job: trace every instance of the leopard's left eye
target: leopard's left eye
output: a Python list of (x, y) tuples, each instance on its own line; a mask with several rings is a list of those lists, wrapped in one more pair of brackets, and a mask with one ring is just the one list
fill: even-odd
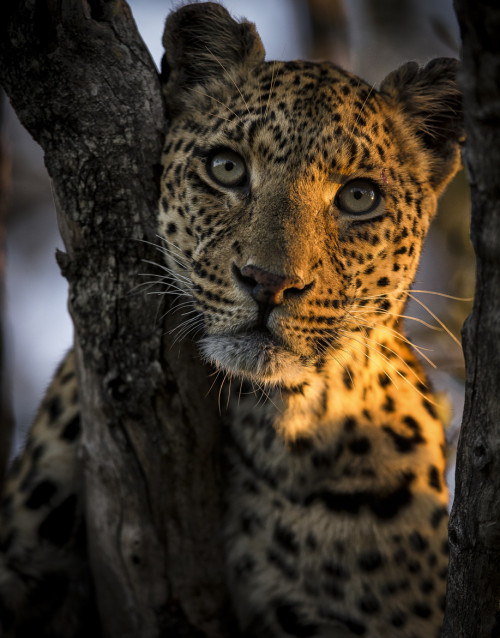
[(230, 187), (237, 187), (242, 186), (247, 182), (248, 178), (247, 168), (244, 159), (237, 153), (229, 149), (220, 149), (210, 156), (208, 163), (208, 169), (213, 179), (223, 186)]
[(343, 212), (353, 216), (361, 216), (370, 213), (376, 209), (380, 201), (381, 195), (378, 187), (372, 180), (359, 178), (348, 182), (340, 188), (336, 195), (335, 202), (338, 208)]

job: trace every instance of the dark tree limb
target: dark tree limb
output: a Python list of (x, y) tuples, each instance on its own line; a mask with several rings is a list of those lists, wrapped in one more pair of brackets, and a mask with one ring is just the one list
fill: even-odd
[(444, 635), (448, 638), (482, 638), (500, 636), (500, 315), (500, 41), (500, 11), (496, 3), (483, 0), (471, 3), (466, 0), (454, 0), (461, 29), (463, 44), (463, 68), (461, 82), (463, 91), (467, 141), (464, 153), (464, 160), (470, 179), (472, 207), (471, 236), (477, 259), (476, 292), (472, 314), (467, 320), (463, 331), (467, 376), (465, 407), (457, 460), (456, 492), (449, 530), (451, 552), (447, 606)]
[(104, 636), (223, 636), (225, 594), (220, 541), (220, 508), (218, 484), (218, 410), (205, 397), (209, 386), (206, 372), (187, 343), (170, 350), (163, 335), (169, 328), (155, 326), (157, 299), (133, 292), (145, 268), (143, 258), (161, 261), (161, 256), (140, 240), (155, 241), (156, 212), (159, 193), (159, 165), (165, 121), (159, 78), (149, 54), (138, 33), (127, 4), (121, 0), (2, 0), (0, 7), (0, 78), (21, 120), (45, 151), (45, 162), (53, 182), (60, 227), (67, 252), (58, 256), (61, 267), (70, 284), (70, 309), (75, 327), (75, 348), (84, 425), (83, 460), (90, 559)]

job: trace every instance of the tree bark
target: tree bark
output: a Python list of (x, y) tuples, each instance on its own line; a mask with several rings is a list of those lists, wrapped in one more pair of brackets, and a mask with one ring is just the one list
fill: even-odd
[(483, 0), (473, 3), (463, 0), (455, 0), (455, 6), (461, 29), (463, 45), (463, 69), (461, 79), (463, 93), (467, 141), (464, 152), (464, 161), (469, 175), (472, 205), (471, 236), (477, 258), (476, 275), (476, 292), (473, 309), (464, 327), (463, 334), (467, 376), (465, 405), (462, 429), (458, 448), (455, 499), (449, 527), (450, 551), (450, 565), (444, 634), (446, 638), (488, 638), (500, 635), (500, 391), (500, 83), (500, 41), (498, 37), (500, 26), (500, 12), (495, 3)]
[(138, 33), (127, 4), (122, 0), (2, 0), (0, 7), (0, 78), (22, 122), (44, 149), (46, 165), (53, 182), (58, 218), (67, 253), (57, 257), (70, 286), (69, 306), (75, 327), (75, 347), (84, 429), (82, 450), (89, 552), (104, 636), (153, 638), (161, 635), (218, 637), (229, 635), (224, 620), (225, 591), (220, 533), (219, 446), (218, 409), (206, 395), (209, 387), (208, 374), (187, 342), (169, 349), (168, 331), (175, 325), (169, 315), (166, 327), (156, 322), (157, 298), (134, 292), (139, 273), (154, 268), (143, 263), (144, 258), (161, 262), (161, 255), (141, 240), (155, 241), (161, 146), (166, 125), (159, 77), (149, 54)]

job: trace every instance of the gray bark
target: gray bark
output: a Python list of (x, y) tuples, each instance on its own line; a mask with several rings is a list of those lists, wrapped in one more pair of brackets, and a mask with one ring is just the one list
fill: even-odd
[(155, 241), (156, 208), (159, 195), (159, 165), (165, 120), (160, 84), (156, 69), (138, 33), (126, 2), (119, 0), (2, 0), (0, 7), (0, 78), (23, 124), (44, 149), (46, 165), (53, 182), (60, 227), (67, 251), (58, 260), (70, 284), (69, 308), (75, 325), (75, 343), (84, 429), (82, 450), (90, 560), (104, 636), (228, 636), (224, 623), (225, 594), (219, 529), (221, 508), (218, 485), (219, 436), (218, 411), (205, 396), (209, 387), (208, 373), (196, 359), (189, 342), (169, 348), (167, 335), (173, 324), (155, 325), (157, 299), (132, 291), (140, 281), (138, 273), (153, 269), (141, 261), (146, 258), (161, 262), (161, 255), (139, 240)]
[(446, 638), (488, 638), (500, 635), (500, 391), (500, 91), (500, 11), (495, 3), (484, 0), (473, 3), (463, 0), (454, 0), (461, 29), (463, 45), (463, 69), (461, 79), (463, 92), (467, 141), (464, 152), (464, 161), (469, 175), (472, 205), (471, 236), (476, 255), (476, 292), (473, 310), (464, 327), (463, 335), (467, 374), (465, 408), (457, 458), (456, 491), (449, 529), (451, 555), (444, 634)]

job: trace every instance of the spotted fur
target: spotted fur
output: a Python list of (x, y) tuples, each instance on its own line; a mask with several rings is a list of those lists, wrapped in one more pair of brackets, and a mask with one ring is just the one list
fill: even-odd
[[(177, 337), (197, 339), (202, 356), (221, 372), (225, 455), (225, 546), (229, 591), (242, 634), (255, 637), (346, 636), (426, 638), (439, 635), (444, 608), (447, 562), (447, 503), (443, 431), (425, 372), (401, 328), (405, 305), (437, 199), (458, 168), (462, 126), (455, 60), (437, 59), (422, 68), (411, 62), (388, 76), (378, 90), (330, 63), (265, 62), (262, 44), (252, 24), (235, 22), (219, 4), (206, 3), (183, 6), (166, 20), (163, 78), (170, 124), (164, 150), (159, 225), (165, 256), (163, 287), (174, 296), (180, 319)], [(21, 460), (13, 469), (2, 507), (0, 583), (0, 616), (6, 628), (33, 616), (25, 577), (28, 570), (38, 584), (52, 571), (67, 577), (80, 561), (77, 539), (81, 527), (79, 475), (75, 452), (79, 433), (77, 390), (71, 354), (56, 376), (44, 402)], [(354, 213), (343, 204), (355, 179), (373, 195), (373, 208)], [(53, 602), (53, 608), (82, 604), (76, 591)], [(232, 185), (218, 167), (238, 175)], [(56, 635), (79, 635), (73, 629)]]

